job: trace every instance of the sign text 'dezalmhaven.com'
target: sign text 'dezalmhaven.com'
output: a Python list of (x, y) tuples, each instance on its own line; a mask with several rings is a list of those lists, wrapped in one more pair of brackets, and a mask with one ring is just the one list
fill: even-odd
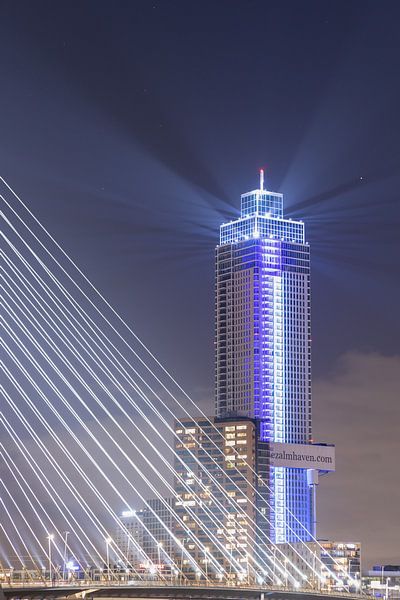
[(269, 446), (270, 465), (278, 467), (287, 467), (307, 469), (316, 469), (328, 471), (335, 471), (335, 447), (333, 446), (306, 444), (294, 444), (271, 442)]

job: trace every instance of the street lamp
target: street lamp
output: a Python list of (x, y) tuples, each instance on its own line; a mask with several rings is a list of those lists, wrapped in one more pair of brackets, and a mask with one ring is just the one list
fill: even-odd
[(287, 569), (288, 558), (286, 557), (284, 558), (285, 580), (285, 589), (287, 589), (288, 585), (288, 567)]
[(182, 551), (181, 556), (181, 570), (180, 568), (181, 576), (181, 583), (183, 580), (183, 576), (184, 558), (184, 546), (185, 538), (182, 538), (181, 547)]
[(204, 549), (204, 555), (205, 569), (206, 583), (208, 583), (208, 559), (207, 555), (209, 551), (209, 549), (210, 548), (206, 547)]
[(161, 549), (163, 545), (161, 541), (157, 543), (158, 562), (158, 572), (161, 579)]
[[(348, 587), (354, 586), (357, 592), (358, 587), (361, 591), (361, 576), (360, 563), (359, 559), (355, 558), (348, 558)], [(352, 567), (354, 564), (358, 571), (352, 571)], [(360, 577), (360, 579), (357, 578)]]
[(66, 571), (67, 551), (67, 541), (69, 533), (69, 531), (65, 531), (64, 534), (64, 545), (63, 564), (63, 582), (65, 579)]
[(275, 583), (276, 575), (276, 548), (274, 545), (273, 552), (273, 567), (272, 578)]
[(389, 584), (391, 580), (389, 577), (386, 577), (385, 594), (385, 600), (389, 600)]
[(47, 537), (48, 541), (48, 553), (49, 573), (49, 578), (50, 584), (52, 581), (52, 569), (51, 550), (51, 543), (54, 537), (54, 535), (53, 534), (49, 534)]
[(109, 546), (112, 542), (112, 538), (110, 537), (109, 537), (105, 540), (106, 544), (106, 552), (107, 572), (107, 580), (109, 583), (110, 579), (110, 563), (109, 550)]

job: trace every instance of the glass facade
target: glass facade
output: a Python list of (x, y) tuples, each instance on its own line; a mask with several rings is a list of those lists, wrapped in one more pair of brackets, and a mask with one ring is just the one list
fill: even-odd
[[(162, 523), (172, 532), (174, 525), (173, 517), (167, 506), (173, 507), (174, 503), (173, 498), (166, 498), (162, 501), (158, 498), (148, 499), (143, 509), (132, 511), (125, 511), (120, 517), (123, 527), (117, 527), (115, 534), (115, 542), (127, 563), (133, 565), (135, 569), (142, 571), (152, 563), (159, 565), (161, 569), (165, 569), (173, 552), (173, 540)], [(132, 539), (143, 549), (143, 553), (139, 552)]]
[[(291, 443), (309, 443), (311, 439), (311, 340), (310, 317), (310, 254), (303, 223), (283, 218), (283, 195), (260, 189), (241, 195), (241, 218), (221, 226), (220, 243), (216, 250), (216, 415), (220, 418), (240, 416), (259, 420), (260, 440)], [(273, 508), (273, 523), (270, 534), (271, 538), (278, 543), (308, 540), (312, 525), (312, 499), (305, 469), (270, 468), (269, 484), (272, 491), (270, 501)]]

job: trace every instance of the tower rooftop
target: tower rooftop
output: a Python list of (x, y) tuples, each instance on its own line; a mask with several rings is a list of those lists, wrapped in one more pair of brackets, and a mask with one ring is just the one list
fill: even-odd
[(264, 189), (264, 175), (261, 169), (260, 176), (260, 188), (241, 194), (241, 213), (239, 218), (228, 223), (223, 224), (220, 229), (220, 244), (235, 243), (252, 238), (271, 239), (301, 244), (305, 244), (304, 222), (284, 218), (283, 209), (283, 194)]
[(264, 188), (264, 170), (260, 169), (260, 185), (259, 189), (252, 190), (241, 195), (241, 216), (244, 217), (255, 215), (279, 218), (283, 218), (283, 194), (266, 190)]

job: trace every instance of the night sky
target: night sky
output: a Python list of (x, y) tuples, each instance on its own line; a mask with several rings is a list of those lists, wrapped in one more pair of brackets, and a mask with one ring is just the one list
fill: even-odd
[(319, 536), (363, 542), (365, 563), (400, 563), (400, 260), (400, 38), (399, 34), (400, 2), (353, 1), (168, 1), (22, 2), (0, 1), (1, 60), (0, 127), (0, 171), (78, 264), (203, 408), (213, 410), (214, 252), (220, 223), (238, 215), (241, 194), (258, 186), (258, 168), (266, 168), (266, 188), (284, 193), (287, 216), (304, 220), (312, 252), (313, 367), (315, 439), (337, 444), (337, 472), (320, 482)]

